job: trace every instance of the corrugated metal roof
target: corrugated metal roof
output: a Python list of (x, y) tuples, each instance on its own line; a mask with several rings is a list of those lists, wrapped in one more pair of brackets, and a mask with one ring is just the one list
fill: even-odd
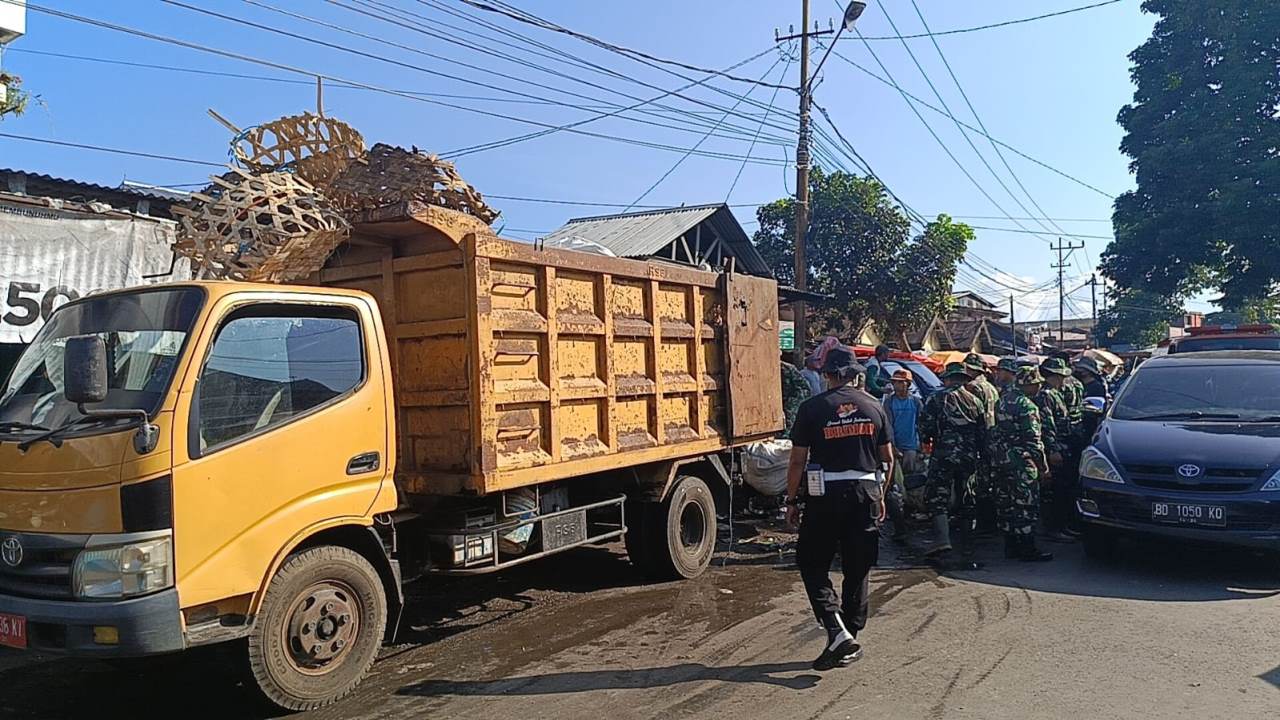
[(621, 257), (640, 258), (653, 255), (704, 221), (708, 221), (717, 235), (727, 244), (741, 271), (755, 275), (772, 276), (771, 270), (759, 254), (726, 204), (709, 204), (620, 214), (575, 218), (542, 239), (546, 245), (553, 246), (577, 238), (601, 245)]
[[(179, 199), (177, 195), (185, 194), (164, 188), (151, 188), (134, 185), (124, 185), (113, 187), (77, 180), (60, 178), (49, 175), (14, 169), (0, 167), (0, 176), (23, 175), (30, 185), (42, 184), (52, 186), (60, 186), (69, 191), (74, 189), (84, 193), (103, 195), (131, 196), (141, 199), (158, 200), (166, 202), (173, 202)], [(27, 194), (36, 194), (29, 189)]]

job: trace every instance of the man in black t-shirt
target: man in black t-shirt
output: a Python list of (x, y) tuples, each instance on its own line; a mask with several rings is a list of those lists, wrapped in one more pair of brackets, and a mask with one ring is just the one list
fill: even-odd
[[(855, 637), (866, 625), (869, 609), (869, 573), (879, 556), (879, 524), (885, 515), (884, 496), (892, 476), (891, 431), (880, 403), (862, 388), (866, 372), (846, 346), (831, 349), (821, 370), (829, 389), (801, 404), (791, 434), (793, 448), (790, 459), (786, 497), (788, 522), (794, 526), (801, 515), (798, 502), (805, 500), (797, 547), (797, 562), (815, 615), (828, 633), (827, 645), (813, 666), (817, 671), (847, 665), (861, 657), (862, 649)], [(828, 576), (836, 551), (841, 554), (844, 579), (842, 603)]]

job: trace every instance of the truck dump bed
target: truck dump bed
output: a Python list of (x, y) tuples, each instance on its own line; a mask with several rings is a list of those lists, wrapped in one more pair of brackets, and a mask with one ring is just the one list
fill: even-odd
[(487, 225), (463, 213), (419, 203), (405, 203), (361, 214), (350, 239), (313, 279), (321, 284), (365, 290), (378, 298), (391, 348), (399, 427), (397, 478), (405, 492), (421, 494), (488, 493), (634, 465), (706, 454), (774, 434), (782, 427), (776, 285), (771, 279), (728, 273), (722, 275), (662, 262), (644, 262), (564, 250), (549, 250), (498, 238)]

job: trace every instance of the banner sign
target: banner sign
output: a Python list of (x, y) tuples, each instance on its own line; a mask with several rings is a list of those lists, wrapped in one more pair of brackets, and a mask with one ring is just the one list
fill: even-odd
[(29, 343), (52, 312), (61, 304), (92, 293), (163, 281), (190, 279), (189, 263), (184, 259), (175, 264), (172, 275), (148, 279), (143, 276), (168, 273), (173, 259), (170, 248), (175, 236), (173, 222), (143, 217), (113, 217), (0, 201), (0, 343)]

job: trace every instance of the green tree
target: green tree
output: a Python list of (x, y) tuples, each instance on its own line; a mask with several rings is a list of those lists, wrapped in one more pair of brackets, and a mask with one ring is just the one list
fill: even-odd
[(1117, 198), (1113, 218), (1115, 238), (1102, 257), (1102, 270), (1114, 283), (1117, 302), (1107, 318), (1119, 336), (1150, 337), (1158, 314), (1150, 310), (1179, 309), (1186, 298), (1212, 289), (1221, 292), (1220, 302), (1226, 310), (1265, 312), (1280, 280), (1280, 110), (1280, 3), (1273, 0), (1144, 0), (1143, 10), (1159, 15), (1152, 37), (1130, 55), (1135, 92), (1133, 102), (1121, 110), (1118, 120), (1127, 133), (1120, 148), (1130, 157), (1138, 188)]
[(32, 98), (29, 93), (21, 89), (22, 80), (18, 76), (0, 72), (0, 88), (3, 88), (4, 98), (0, 100), (0, 121), (7, 115), (19, 116), (25, 112)]
[[(958, 260), (962, 257), (974, 232), (944, 215), (913, 239), (910, 220), (879, 181), (842, 172), (827, 173), (816, 167), (810, 174), (810, 222), (806, 237), (806, 255), (809, 267), (808, 290), (831, 296), (832, 301), (810, 306), (809, 339), (828, 334), (851, 340), (873, 321), (880, 323), (891, 337), (947, 309)], [(758, 208), (759, 226), (753, 241), (782, 284), (794, 284), (794, 199), (785, 198)]]
[(1128, 344), (1137, 347), (1149, 347), (1168, 337), (1169, 324), (1183, 314), (1180, 302), (1158, 294), (1138, 289), (1126, 288), (1115, 288), (1110, 291), (1112, 305), (1098, 314), (1098, 336), (1105, 339), (1102, 345)]

